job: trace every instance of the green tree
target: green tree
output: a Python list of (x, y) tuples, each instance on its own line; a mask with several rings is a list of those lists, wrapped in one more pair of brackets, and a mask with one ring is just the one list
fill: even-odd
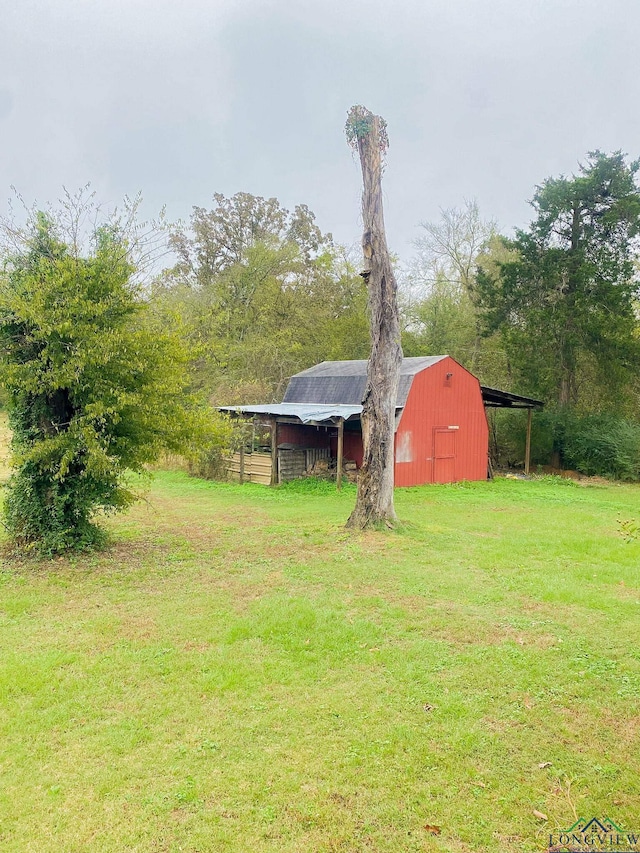
[(5, 223), (2, 271), (0, 275), (0, 358), (2, 378), (8, 393), (15, 467), (5, 504), (6, 525), (16, 543), (48, 553), (95, 544), (103, 535), (95, 520), (97, 510), (122, 510), (136, 497), (126, 482), (127, 471), (141, 472), (166, 449), (178, 451), (207, 430), (204, 412), (184, 392), (187, 355), (176, 335), (152, 323), (136, 277), (134, 234), (116, 218), (93, 229), (84, 248), (80, 234), (82, 220), (96, 213), (77, 198), (55, 214), (36, 213), (24, 230)]
[(176, 269), (193, 286), (206, 286), (226, 271), (245, 261), (247, 251), (258, 244), (264, 244), (273, 248), (292, 244), (306, 260), (318, 254), (333, 243), (331, 234), (322, 234), (315, 222), (315, 216), (306, 205), (297, 205), (292, 213), (281, 206), (276, 198), (265, 199), (243, 191), (229, 198), (220, 193), (213, 194), (215, 205), (211, 210), (194, 206), (188, 230), (180, 226), (171, 229), (170, 242), (179, 259)]
[(636, 180), (640, 161), (628, 163), (620, 151), (608, 156), (598, 151), (590, 153), (576, 176), (547, 179), (536, 191), (532, 203), (537, 215), (528, 231), (518, 231), (514, 241), (506, 241), (506, 247), (516, 253), (514, 257), (480, 267), (475, 294), (483, 313), (486, 332), (502, 331), (512, 367), (519, 372), (526, 389), (562, 406), (591, 403), (605, 387), (609, 396), (632, 382), (638, 362), (637, 316), (633, 306), (638, 294), (638, 281), (634, 273), (634, 239), (640, 227), (640, 193)]
[(156, 309), (180, 312), (196, 357), (193, 364), (194, 385), (203, 390), (217, 403), (256, 402), (279, 398), (290, 375), (323, 359), (367, 357), (369, 345), (365, 283), (327, 233), (323, 235), (306, 205), (298, 205), (291, 214), (275, 200), (239, 193), (229, 199), (216, 193), (214, 209), (195, 208), (188, 228), (174, 228), (170, 240), (179, 262), (159, 278), (154, 287)]

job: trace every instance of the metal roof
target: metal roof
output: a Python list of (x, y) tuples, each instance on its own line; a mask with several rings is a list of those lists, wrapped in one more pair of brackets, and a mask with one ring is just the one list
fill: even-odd
[(490, 407), (542, 409), (544, 405), (542, 401), (485, 386), (481, 386), (481, 390), (485, 406)]
[[(291, 377), (282, 403), (218, 407), (221, 411), (278, 417), (289, 417), (297, 419), (304, 423), (324, 423), (339, 418), (347, 419), (361, 415), (367, 376), (368, 360), (350, 360), (346, 361), (326, 361), (300, 372)], [(402, 358), (396, 405), (396, 409), (402, 409), (405, 404), (415, 375), (444, 359), (447, 355)], [(542, 401), (485, 386), (480, 386), (485, 406), (492, 407), (543, 409)]]
[(277, 417), (286, 417), (297, 418), (303, 423), (321, 423), (333, 420), (335, 418), (342, 418), (346, 420), (355, 415), (360, 415), (362, 411), (362, 405), (325, 405), (309, 403), (304, 404), (298, 403), (284, 403), (277, 404), (267, 404), (232, 406), (218, 407), (220, 411), (240, 413), (251, 415), (267, 415)]
[[(293, 376), (290, 381), (284, 396), (284, 403), (351, 404), (361, 404), (366, 386), (368, 360), (352, 360), (350, 361), (333, 361), (323, 362)], [(413, 378), (418, 373), (447, 357), (441, 356), (403, 358), (400, 369), (400, 377), (395, 407), (403, 407), (406, 402)]]

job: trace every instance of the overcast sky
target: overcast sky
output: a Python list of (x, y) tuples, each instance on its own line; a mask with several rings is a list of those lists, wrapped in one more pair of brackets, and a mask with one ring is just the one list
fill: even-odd
[(165, 204), (170, 219), (187, 218), (193, 205), (210, 206), (212, 194), (244, 191), (277, 198), (287, 207), (304, 202), (316, 213), (319, 226), (347, 245), (360, 240), (360, 172), (343, 134), (348, 107), (360, 103), (387, 119), (390, 141), (384, 184), (388, 235), (392, 250), (408, 260), (420, 221), (437, 219), (441, 208), (461, 206), (466, 198), (476, 198), (485, 217), (495, 218), (505, 232), (529, 222), (532, 188), (547, 176), (572, 172), (588, 149), (621, 150), (640, 156), (640, 0), (247, 0), (0, 0), (0, 213), (5, 213), (13, 184), (29, 202), (56, 200), (63, 185), (72, 190), (90, 181), (100, 200), (110, 204), (141, 191), (148, 216)]

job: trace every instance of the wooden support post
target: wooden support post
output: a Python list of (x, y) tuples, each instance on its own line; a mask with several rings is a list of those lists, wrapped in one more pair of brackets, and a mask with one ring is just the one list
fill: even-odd
[(343, 454), (344, 432), (344, 418), (340, 418), (338, 422), (337, 445), (337, 461), (336, 480), (337, 490), (341, 489), (343, 470)]
[(278, 483), (277, 444), (277, 421), (274, 416), (271, 420), (271, 485), (274, 485)]
[(528, 475), (530, 470), (530, 454), (531, 436), (532, 414), (532, 408), (528, 408), (527, 426), (526, 433), (525, 462), (525, 474)]
[(243, 484), (244, 480), (245, 466), (245, 456), (244, 435), (242, 441), (240, 448), (240, 473), (239, 471), (240, 484)]

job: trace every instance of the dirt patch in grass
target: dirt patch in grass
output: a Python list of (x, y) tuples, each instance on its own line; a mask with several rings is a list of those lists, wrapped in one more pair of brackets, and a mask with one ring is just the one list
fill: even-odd
[(202, 504), (194, 506), (192, 499), (159, 497), (154, 495), (135, 506), (129, 515), (130, 520), (137, 521), (157, 531), (169, 531), (175, 535), (185, 534), (197, 541), (207, 540), (227, 530), (242, 531), (246, 534), (254, 528), (261, 528), (268, 523), (268, 515), (263, 512), (244, 508), (222, 511), (217, 507), (209, 508)]
[(136, 569), (150, 562), (156, 563), (171, 552), (171, 545), (157, 542), (154, 538), (146, 536), (132, 541), (124, 542), (113, 541), (96, 559), (94, 565), (102, 570), (122, 571), (123, 568)]
[(603, 708), (603, 720), (606, 727), (612, 734), (612, 740), (616, 745), (616, 751), (620, 754), (624, 755), (633, 751), (637, 751), (638, 737), (640, 730), (640, 714), (621, 719), (619, 715), (615, 713), (609, 708)]
[(159, 632), (157, 620), (147, 615), (133, 615), (129, 613), (121, 621), (118, 632), (118, 637), (130, 641), (140, 642), (139, 641), (147, 642), (158, 637)]
[[(636, 586), (629, 586), (624, 583), (624, 581), (619, 581), (615, 586), (615, 593), (616, 597), (625, 602), (632, 601), (638, 603), (640, 599), (640, 587)], [(640, 562), (640, 548), (639, 550), (639, 560)]]

